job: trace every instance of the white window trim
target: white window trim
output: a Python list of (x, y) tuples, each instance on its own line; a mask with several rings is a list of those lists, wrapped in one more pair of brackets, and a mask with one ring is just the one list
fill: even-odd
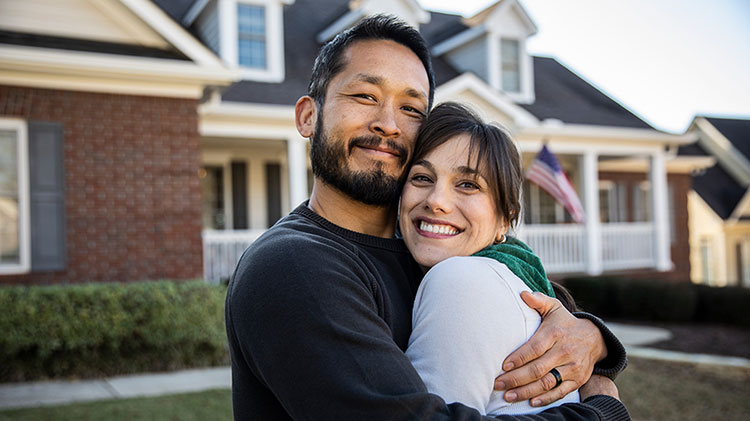
[[(284, 65), (283, 16), (283, 6), (282, 1), (276, 0), (219, 0), (218, 8), (220, 39), (220, 54), (224, 61), (232, 67), (239, 69), (242, 79), (264, 82), (282, 82), (285, 76)], [(238, 4), (256, 5), (265, 7), (266, 27), (266, 69), (242, 67), (238, 65), (238, 47), (237, 8)]]
[[(515, 34), (491, 33), (488, 40), (488, 60), (490, 85), (496, 89), (502, 92), (515, 102), (520, 103), (530, 103), (534, 102), (535, 98), (533, 82), (533, 59), (527, 50), (525, 38)], [(520, 92), (507, 92), (502, 90), (502, 74), (501, 39), (517, 40), (519, 44), (519, 62)]]
[(13, 274), (21, 274), (30, 272), (31, 265), (30, 222), (29, 160), (28, 155), (28, 133), (26, 121), (19, 119), (12, 119), (0, 118), (0, 129), (5, 130), (14, 130), (17, 134), (18, 145), (17, 150), (19, 201), (19, 264), (0, 264), (0, 274), (4, 275)]

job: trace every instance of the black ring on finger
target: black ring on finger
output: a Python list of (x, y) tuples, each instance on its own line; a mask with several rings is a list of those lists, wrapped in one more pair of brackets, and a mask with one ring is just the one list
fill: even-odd
[(558, 370), (555, 368), (554, 368), (550, 370), (550, 374), (551, 374), (555, 377), (556, 381), (556, 383), (554, 387), (552, 388), (556, 388), (557, 387), (563, 382), (562, 377)]

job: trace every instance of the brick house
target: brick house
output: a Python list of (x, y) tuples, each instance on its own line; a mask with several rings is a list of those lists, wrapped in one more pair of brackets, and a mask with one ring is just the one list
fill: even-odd
[(21, 0), (0, 2), (0, 192), (0, 283), (43, 284), (64, 282), (199, 278), (201, 274), (201, 195), (198, 174), (201, 164), (198, 107), (206, 87), (230, 84), (235, 76), (209, 51), (148, 0), (110, 2)]
[[(424, 10), (415, 0), (107, 0), (93, 7), (85, 0), (72, 1), (82, 17), (83, 8), (119, 18), (120, 38), (108, 33), (100, 21), (92, 30), (69, 33), (74, 25), (49, 25), (38, 12), (56, 3), (51, 0), (12, 0), (0, 5), (0, 46), (2, 50), (54, 48), (82, 69), (41, 68), (34, 79), (17, 74), (38, 64), (31, 60), (15, 62), (0, 51), (0, 123), (24, 121), (30, 132), (36, 121), (55, 122), (64, 134), (65, 214), (58, 239), (68, 253), (65, 268), (35, 271), (34, 223), (28, 240), (21, 240), (19, 250), (30, 245), (25, 266), (0, 276), (0, 281), (39, 282), (200, 277), (215, 281), (229, 276), (242, 250), (269, 226), (308, 197), (311, 182), (306, 141), (294, 127), (294, 103), (306, 92), (313, 61), (323, 43), (371, 13), (393, 13), (421, 30), (432, 50), (437, 83), (436, 102), (452, 100), (470, 103), (485, 119), (506, 125), (516, 138), (526, 166), (544, 143), (556, 154), (580, 193), (588, 216), (586, 224), (573, 224), (565, 211), (534, 185), (525, 186), (525, 217), (518, 233), (539, 253), (549, 271), (557, 276), (573, 273), (599, 274), (620, 271), (658, 271), (685, 280), (690, 272), (686, 203), (691, 171), (712, 164), (712, 158), (676, 155), (677, 148), (694, 142), (695, 136), (659, 132), (554, 58), (530, 56), (525, 41), (538, 31), (519, 0), (501, 0), (469, 18)], [(121, 73), (111, 77), (109, 68), (88, 84), (86, 78), (101, 71), (75, 58), (82, 54), (118, 55)], [(170, 89), (172, 74), (145, 71), (132, 60), (179, 68), (193, 77), (191, 89)], [(42, 94), (61, 97), (55, 107), (17, 107)], [(32, 28), (14, 26), (11, 13), (25, 13), (24, 24), (40, 19)], [(68, 112), (72, 97), (93, 105)], [(51, 86), (44, 81), (51, 73), (59, 83)], [(24, 218), (18, 218), (18, 231), (24, 232)], [(141, 86), (128, 92), (135, 79)]]

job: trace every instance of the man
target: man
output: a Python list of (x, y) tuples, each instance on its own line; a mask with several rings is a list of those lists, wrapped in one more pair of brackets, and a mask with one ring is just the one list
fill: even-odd
[[(309, 202), (301, 205), (257, 240), (243, 255), (228, 288), (226, 307), (227, 330), (232, 359), (234, 415), (236, 419), (480, 419), (479, 412), (457, 403), (448, 405), (438, 397), (429, 393), (404, 353), (411, 330), (411, 309), (421, 273), (401, 240), (394, 238), (396, 204), (417, 133), (432, 104), (435, 86), (428, 51), (418, 32), (391, 17), (379, 16), (366, 19), (325, 46), (316, 60), (308, 94), (296, 102), (296, 121), (299, 134), (312, 139), (313, 189)], [(498, 378), (504, 389), (518, 387), (506, 393), (506, 399), (539, 399), (538, 405), (549, 403), (586, 382), (594, 363), (608, 353), (598, 329), (589, 321), (577, 319), (549, 302), (536, 297), (534, 304), (542, 313), (545, 321), (534, 339), (508, 358), (503, 369), (519, 367)], [(590, 397), (586, 404), (565, 405), (538, 414), (539, 419), (627, 419), (627, 412), (616, 398), (617, 392), (610, 380), (595, 376), (582, 395), (610, 394)], [(609, 349), (616, 362), (608, 368), (611, 375), (625, 366), (623, 351)], [(554, 367), (564, 381), (560, 385), (551, 371)]]

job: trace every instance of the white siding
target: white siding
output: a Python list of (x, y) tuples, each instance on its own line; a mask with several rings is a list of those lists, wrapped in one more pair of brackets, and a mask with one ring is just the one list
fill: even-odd
[(476, 39), (452, 51), (446, 55), (451, 64), (461, 72), (470, 71), (489, 83), (487, 39), (485, 36), (481, 36)]

